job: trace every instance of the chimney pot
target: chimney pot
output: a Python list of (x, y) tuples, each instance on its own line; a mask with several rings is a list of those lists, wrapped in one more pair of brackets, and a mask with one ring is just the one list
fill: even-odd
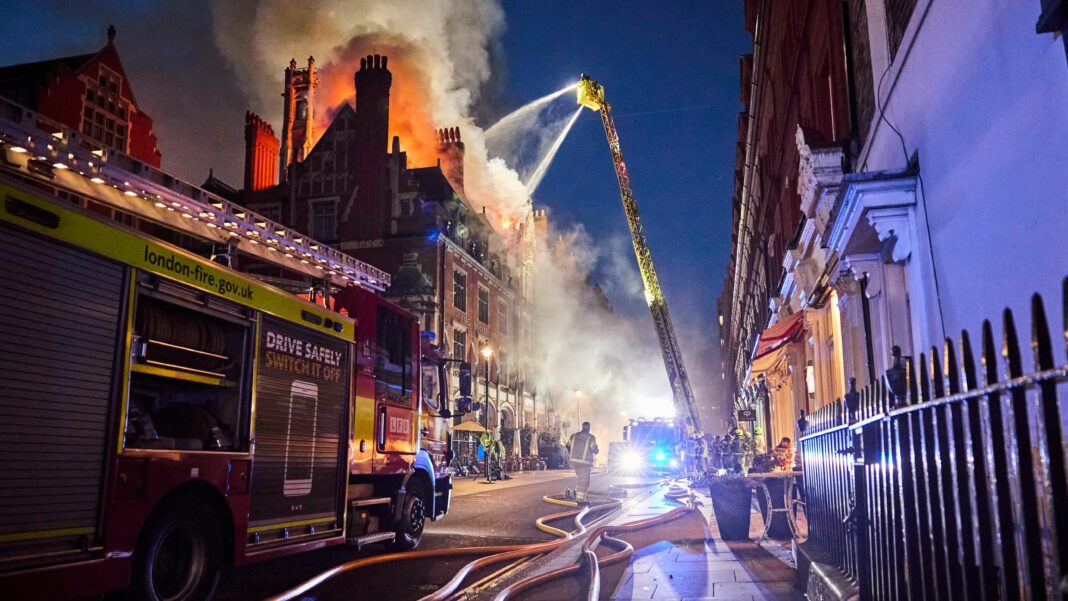
[(360, 61), (360, 69), (361, 71), (366, 69), (367, 65), (366, 58), (361, 58)]
[(382, 55), (382, 59), (381, 64), (382, 69), (386, 69), (387, 65), (388, 57)]

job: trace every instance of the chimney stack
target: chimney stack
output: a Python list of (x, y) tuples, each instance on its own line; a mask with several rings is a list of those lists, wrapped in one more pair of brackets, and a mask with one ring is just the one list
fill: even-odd
[(245, 120), (245, 155), (244, 188), (246, 193), (257, 192), (272, 187), (277, 183), (275, 167), (280, 148), (280, 142), (273, 132), (273, 128), (256, 114), (246, 111)]
[(457, 194), (464, 196), (464, 173), (463, 164), (465, 152), (465, 147), (458, 127), (454, 127), (437, 130), (438, 140), (438, 157), (439, 163), (446, 178)]

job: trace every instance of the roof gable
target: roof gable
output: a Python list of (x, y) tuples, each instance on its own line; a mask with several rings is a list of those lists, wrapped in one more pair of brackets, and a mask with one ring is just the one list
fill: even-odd
[(339, 136), (339, 132), (344, 128), (344, 131), (355, 131), (354, 127), (356, 116), (354, 109), (348, 103), (344, 103), (334, 117), (327, 129), (319, 138), (312, 149), (305, 158), (306, 161), (314, 157), (321, 148), (325, 149), (328, 146), (333, 147), (333, 144), (327, 144)]

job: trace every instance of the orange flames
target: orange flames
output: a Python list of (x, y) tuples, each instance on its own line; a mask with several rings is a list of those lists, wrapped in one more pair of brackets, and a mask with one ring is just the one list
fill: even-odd
[(324, 65), (319, 71), (319, 84), (315, 97), (316, 130), (320, 136), (327, 129), (343, 102), (355, 106), (354, 74), (359, 68), (359, 59), (373, 53), (389, 57), (388, 67), (392, 74), (392, 84), (390, 92), (389, 135), (391, 145), (393, 136), (399, 136), (401, 149), (407, 153), (409, 165), (415, 167), (434, 165), (437, 157), (437, 138), (431, 111), (431, 96), (426, 74), (418, 68), (420, 51), (402, 40), (382, 35), (355, 37), (339, 54), (338, 58)]

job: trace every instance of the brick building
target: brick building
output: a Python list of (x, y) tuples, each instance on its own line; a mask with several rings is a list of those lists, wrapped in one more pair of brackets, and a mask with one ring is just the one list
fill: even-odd
[(736, 403), (759, 408), (770, 438), (794, 435), (797, 415), (843, 397), (853, 377), (858, 388), (879, 382), (891, 365), (894, 346), (905, 356), (938, 356), (944, 341), (1000, 313), (1005, 305), (1024, 315), (1032, 292), (1056, 299), (1068, 260), (1065, 244), (1054, 244), (1068, 227), (1060, 167), (1068, 162), (1068, 150), (1056, 141), (1068, 136), (1068, 113), (1061, 108), (1068, 88), (1065, 65), (1063, 2), (1030, 2), (1030, 10), (995, 2), (896, 0), (748, 1), (746, 5), (747, 29), (754, 34), (754, 55), (742, 59), (742, 99), (734, 207), (734, 245), (727, 282), (718, 304), (726, 381)]
[[(388, 139), (391, 78), (387, 57), (374, 55), (362, 58), (354, 77), (356, 106), (342, 105), (325, 131), (314, 132), (312, 111), (317, 80), (313, 58), (300, 70), (293, 60), (285, 71), (283, 130), (281, 140), (259, 116), (246, 114), (246, 154), (244, 188), (234, 195), (259, 214), (305, 232), (311, 237), (392, 273), (393, 281), (385, 295), (415, 313), (453, 358), (471, 361), (476, 375), (476, 399), (485, 400), (487, 366), (489, 378), (488, 415), (478, 417), (494, 428), (500, 424), (507, 440), (521, 426), (546, 422), (545, 402), (537, 398), (528, 360), (533, 342), (532, 310), (535, 237), (545, 233), (547, 214), (531, 207), (524, 221), (497, 230), (486, 216), (467, 199), (463, 186), (464, 145), (458, 127), (436, 131), (439, 160), (431, 166), (411, 166), (398, 138)], [(487, 361), (481, 351), (488, 348), (494, 350)], [(208, 182), (218, 191), (223, 189), (220, 182)], [(463, 420), (477, 419), (470, 413)]]
[[(841, 1), (835, 0), (786, 0), (779, 2), (746, 1), (745, 27), (754, 37), (754, 52), (740, 58), (740, 101), (744, 108), (739, 115), (733, 200), (732, 252), (725, 285), (718, 303), (722, 365), (729, 406), (747, 380), (760, 335), (779, 308), (775, 301), (786, 273), (785, 258), (796, 253), (806, 220), (802, 212), (797, 139), (800, 134), (809, 144), (821, 147), (847, 147), (852, 133), (843, 42)], [(790, 372), (803, 373), (804, 357), (796, 357), (797, 369)]]
[(108, 27), (106, 45), (97, 52), (30, 63), (0, 67), (0, 95), (81, 134), (83, 143), (99, 148), (106, 148), (125, 153), (146, 164), (159, 168), (161, 159), (151, 118), (139, 107), (115, 45), (115, 28)]

